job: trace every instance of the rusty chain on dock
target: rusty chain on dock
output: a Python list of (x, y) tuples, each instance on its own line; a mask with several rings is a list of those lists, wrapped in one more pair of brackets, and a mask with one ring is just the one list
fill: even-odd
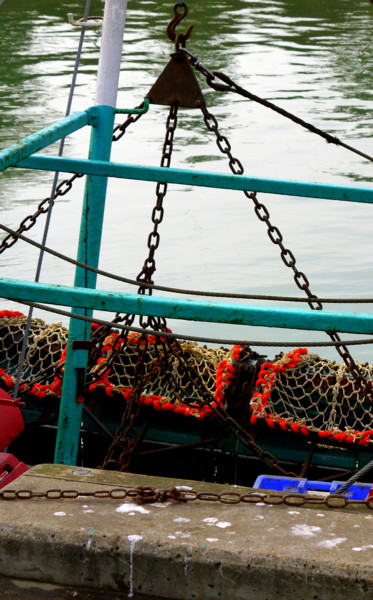
[(293, 507), (299, 507), (324, 506), (331, 509), (342, 509), (348, 507), (364, 507), (373, 510), (373, 495), (364, 500), (349, 499), (339, 494), (334, 494), (323, 497), (293, 493), (283, 495), (258, 492), (251, 492), (241, 493), (228, 490), (218, 493), (207, 491), (196, 491), (192, 489), (181, 489), (177, 486), (165, 488), (158, 488), (154, 486), (137, 486), (135, 487), (121, 487), (91, 491), (67, 489), (51, 489), (44, 491), (36, 491), (28, 489), (12, 490), (0, 490), (0, 500), (28, 500), (35, 499), (58, 500), (73, 500), (86, 497), (98, 499), (125, 500), (135, 501), (138, 505), (167, 502), (177, 502), (184, 503), (197, 501), (208, 502), (215, 502), (227, 505), (245, 504), (266, 505), (283, 505)]

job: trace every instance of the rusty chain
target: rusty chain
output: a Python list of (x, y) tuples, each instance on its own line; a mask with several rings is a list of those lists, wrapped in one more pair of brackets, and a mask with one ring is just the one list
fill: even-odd
[[(114, 127), (112, 141), (117, 141), (123, 137), (129, 125), (139, 120), (143, 114), (144, 113), (140, 113), (136, 115), (130, 115), (123, 123), (118, 125)], [(136, 109), (140, 109), (144, 107), (144, 103), (142, 103), (136, 107), (134, 108)], [(116, 132), (120, 132), (118, 133), (116, 135)]]
[[(223, 407), (217, 406), (212, 395), (206, 388), (198, 373), (188, 362), (185, 358), (180, 343), (176, 340), (168, 340), (159, 342), (163, 345), (162, 355), (158, 352), (159, 359), (168, 375), (172, 378), (172, 367), (167, 359), (169, 355), (177, 356), (178, 360), (183, 363), (185, 376), (198, 387), (201, 404), (208, 404), (214, 411), (227, 425), (241, 443), (252, 450), (264, 464), (284, 475), (291, 476), (297, 475), (287, 471), (281, 467), (280, 462), (274, 455), (264, 450), (255, 442), (255, 438), (241, 425), (231, 417)], [(103, 464), (103, 469), (118, 464), (120, 470), (125, 470), (129, 465), (132, 454), (137, 444), (137, 434), (134, 424), (140, 409), (138, 400), (142, 387), (142, 378), (139, 374), (142, 369), (147, 348), (143, 343), (139, 349), (138, 360), (135, 369), (134, 390), (119, 427)], [(157, 200), (152, 212), (153, 231), (149, 234), (147, 244), (149, 252), (142, 269), (137, 277), (138, 282), (153, 283), (152, 277), (156, 269), (154, 256), (160, 242), (158, 228), (164, 217), (163, 201), (167, 191), (167, 183), (158, 183), (156, 189)], [(243, 174), (243, 168), (240, 162), (232, 156), (230, 143), (226, 137), (221, 135), (215, 118), (204, 105), (202, 110), (207, 128), (216, 133), (218, 146), (221, 152), (228, 155), (230, 167), (234, 173)], [(172, 104), (166, 124), (166, 132), (161, 161), (161, 167), (170, 167), (174, 136), (177, 124), (177, 106)], [(166, 320), (140, 317), (141, 326), (145, 328), (151, 325), (155, 329), (166, 329)], [(152, 295), (152, 289), (140, 285), (138, 293)], [(281, 234), (278, 229), (271, 226), (270, 235), (276, 235), (282, 238)], [(114, 322), (134, 317), (129, 315), (122, 317), (118, 313)], [(116, 354), (114, 351), (109, 361), (112, 363)], [(263, 205), (259, 204), (259, 210), (267, 209)], [(284, 249), (285, 256), (291, 251)], [(304, 283), (308, 282), (302, 273)], [(126, 344), (125, 340), (120, 349)], [(298, 276), (298, 282), (302, 279)], [(127, 119), (128, 124), (132, 121)]]
[(264, 450), (257, 444), (253, 435), (228, 414), (226, 410), (222, 407), (218, 407), (217, 413), (221, 419), (225, 421), (238, 440), (245, 446), (253, 450), (261, 462), (271, 469), (274, 469), (283, 475), (293, 477), (300, 477), (296, 474), (294, 472), (288, 471), (282, 467), (277, 457), (268, 451)]
[(294, 493), (285, 495), (257, 492), (250, 492), (242, 493), (231, 491), (223, 491), (219, 493), (204, 491), (196, 491), (192, 489), (185, 490), (174, 486), (167, 488), (157, 488), (153, 486), (137, 486), (135, 487), (121, 487), (105, 490), (85, 491), (69, 489), (51, 489), (40, 492), (28, 489), (12, 490), (0, 490), (0, 500), (26, 500), (37, 499), (60, 500), (86, 498), (121, 500), (128, 499), (139, 504), (145, 504), (171, 501), (184, 503), (197, 501), (214, 502), (231, 505), (236, 504), (284, 505), (294, 507), (324, 506), (331, 509), (341, 509), (352, 506), (364, 507), (373, 510), (373, 495), (365, 500), (350, 499), (340, 494), (334, 494), (323, 497)]
[[(40, 202), (37, 209), (34, 214), (28, 216), (22, 220), (16, 232), (17, 234), (21, 234), (26, 231), (30, 230), (35, 224), (39, 216), (48, 212), (49, 208), (54, 200), (58, 197), (67, 194), (71, 189), (75, 179), (83, 177), (83, 174), (75, 173), (70, 179), (64, 180), (57, 185), (53, 196), (45, 198), (44, 200)], [(8, 234), (2, 241), (0, 245), (0, 254), (12, 246), (18, 241), (18, 238), (12, 234)]]
[[(253, 202), (255, 213), (259, 220), (265, 223), (267, 227), (267, 232), (271, 242), (279, 247), (281, 258), (286, 267), (292, 269), (294, 276), (294, 280), (298, 288), (306, 294), (309, 307), (313, 310), (322, 310), (323, 306), (317, 296), (311, 292), (308, 277), (301, 271), (299, 271), (296, 265), (296, 259), (292, 251), (285, 247), (283, 240), (283, 236), (278, 227), (274, 226), (270, 220), (270, 214), (267, 207), (258, 200), (256, 192), (250, 192), (244, 189), (245, 196)], [(245, 172), (242, 163), (232, 155), (230, 142), (219, 130), (218, 122), (216, 118), (207, 108), (204, 103), (201, 108), (206, 127), (216, 135), (216, 143), (221, 152), (227, 156), (229, 160), (229, 166), (233, 174), (237, 175), (241, 175)], [(373, 403), (373, 393), (372, 382), (365, 380), (358, 366), (354, 360), (347, 346), (344, 344), (335, 346), (336, 349), (360, 388), (364, 396), (369, 402)], [(338, 333), (327, 331), (327, 333), (333, 342), (338, 342), (342, 341)]]
[[(145, 384), (144, 379), (144, 361), (148, 348), (148, 339), (146, 335), (142, 333), (137, 342), (137, 359), (134, 371), (132, 391), (131, 396), (126, 405), (125, 411), (123, 412), (122, 421), (116, 432), (102, 465), (101, 469), (111, 469), (124, 471), (129, 467), (134, 450), (140, 441), (135, 425), (141, 407), (139, 399)], [(128, 333), (127, 331), (126, 342), (127, 342)], [(122, 342), (121, 347), (124, 347)]]
[[(336, 137), (291, 113), (277, 105), (246, 90), (240, 86), (227, 75), (224, 73), (216, 71), (212, 71), (203, 64), (194, 53), (183, 47), (179, 50), (188, 56), (190, 64), (204, 76), (208, 85), (216, 91), (223, 92), (232, 92), (242, 96), (260, 104), (266, 107), (299, 125), (311, 132), (320, 136), (328, 142), (342, 147), (372, 162), (373, 162), (373, 157), (346, 143)], [(216, 79), (225, 83), (217, 83)]]
[[(15, 233), (17, 234), (21, 234), (31, 229), (36, 223), (39, 216), (48, 212), (49, 208), (55, 199), (68, 193), (72, 188), (73, 183), (76, 179), (84, 176), (84, 174), (74, 173), (71, 178), (61, 181), (56, 187), (53, 195), (42, 200), (39, 204), (35, 213), (24, 218), (21, 222)], [(112, 141), (118, 141), (125, 134), (129, 125), (139, 120), (143, 113), (140, 113), (136, 115), (131, 115), (121, 124), (114, 127)], [(8, 234), (0, 243), (0, 254), (15, 244), (19, 238), (12, 234)], [(142, 108), (144, 104), (142, 103), (137, 108)], [(116, 134), (117, 130), (121, 133)]]
[[(133, 451), (137, 444), (137, 434), (134, 424), (140, 408), (139, 397), (144, 386), (143, 375), (144, 371), (143, 366), (147, 348), (147, 339), (145, 334), (139, 338), (138, 349), (138, 360), (135, 367), (134, 384), (131, 399), (128, 403), (120, 426), (104, 463), (104, 467), (119, 463), (121, 471), (128, 467)], [(267, 225), (267, 233), (273, 243), (279, 246), (281, 257), (285, 265), (293, 270), (295, 282), (298, 288), (307, 294), (309, 307), (314, 310), (322, 310), (323, 306), (317, 296), (311, 292), (309, 282), (305, 274), (296, 268), (296, 260), (293, 254), (283, 243), (283, 237), (279, 229), (271, 223), (268, 208), (257, 199), (256, 193), (244, 191), (245, 196), (252, 200), (257, 217)], [(152, 213), (153, 230), (148, 237), (148, 244), (149, 253), (137, 278), (140, 283), (138, 294), (152, 294), (151, 288), (141, 286), (141, 282), (153, 284), (152, 277), (156, 269), (154, 255), (160, 243), (158, 228), (164, 217), (163, 200), (167, 192), (167, 183), (158, 183), (156, 189), (157, 201)], [(268, 466), (288, 475), (295, 475), (282, 469), (277, 458), (268, 452), (264, 451), (257, 445), (253, 436), (240, 425), (221, 407), (213, 407), (218, 416), (223, 419), (241, 442), (246, 446), (252, 448), (262, 462)], [(230, 141), (220, 133), (217, 120), (207, 109), (206, 105), (201, 106), (206, 127), (216, 135), (216, 142), (220, 151), (228, 157), (230, 170), (235, 174), (241, 175), (244, 171), (242, 163), (232, 155)], [(52, 201), (70, 191), (74, 180), (84, 175), (75, 173), (69, 180), (64, 180), (58, 185), (52, 198), (46, 198), (40, 203), (36, 212), (22, 221), (16, 233), (22, 233), (30, 229), (35, 224), (38, 217), (47, 212)], [(168, 116), (166, 133), (161, 162), (162, 167), (170, 167), (174, 135), (177, 123), (177, 106), (173, 105)], [(371, 383), (365, 381), (346, 345), (337, 346), (337, 350), (365, 394), (372, 395)], [(113, 141), (119, 140), (125, 133), (129, 125), (137, 121), (142, 115), (129, 115), (124, 123), (115, 127), (113, 131)], [(156, 329), (166, 328), (165, 320), (140, 317), (142, 327), (151, 325)], [(15, 244), (18, 239), (10, 234), (0, 244), (0, 253)], [(213, 399), (204, 387), (203, 382), (199, 380), (200, 392), (204, 401), (211, 406)], [(133, 321), (134, 315), (127, 315), (123, 318), (117, 315), (115, 321), (124, 321), (130, 325)], [(191, 372), (188, 363), (184, 360), (186, 373), (195, 381), (196, 372)], [(333, 341), (341, 342), (339, 335), (333, 332), (327, 332)], [(178, 347), (177, 354), (182, 353), (179, 343), (173, 342), (172, 347)], [(117, 460), (114, 459), (114, 454), (119, 448), (120, 454)], [(126, 344), (128, 333), (121, 347)], [(113, 352), (111, 362), (117, 353)], [(167, 343), (169, 350), (171, 345)]]
[[(151, 218), (153, 225), (153, 229), (148, 237), (147, 245), (149, 252), (142, 268), (136, 279), (138, 282), (153, 283), (152, 277), (156, 269), (154, 256), (160, 242), (160, 235), (157, 229), (163, 220), (164, 214), (163, 201), (166, 195), (168, 187), (168, 183), (160, 183), (158, 182), (156, 186), (156, 203), (153, 209)], [(177, 125), (177, 117), (178, 109), (177, 104), (172, 104), (166, 122), (166, 132), (162, 152), (160, 166), (166, 168), (170, 167), (172, 155), (174, 137)], [(152, 289), (148, 287), (139, 287), (138, 294), (152, 294)]]
[[(260, 461), (271, 469), (275, 469), (283, 475), (294, 477), (298, 477), (298, 475), (281, 467), (280, 461), (271, 453), (262, 449), (256, 442), (254, 436), (242, 425), (237, 422), (227, 411), (223, 406), (217, 404), (213, 396), (204, 384), (198, 371), (186, 360), (181, 346), (178, 340), (174, 339), (172, 345), (172, 352), (183, 366), (185, 374), (193, 383), (199, 391), (201, 403), (206, 404), (211, 408), (218, 418), (223, 421), (242, 444), (252, 450), (254, 454), (258, 457)], [(182, 400), (187, 403), (186, 399)]]
[[(135, 427), (135, 423), (140, 411), (140, 397), (145, 385), (144, 375), (145, 371), (144, 366), (145, 359), (148, 349), (148, 339), (146, 334), (142, 334), (137, 341), (137, 359), (134, 371), (134, 377), (131, 397), (123, 414), (122, 421), (116, 432), (115, 436), (102, 465), (103, 469), (117, 466), (120, 471), (126, 470), (130, 464), (133, 453), (140, 440)], [(164, 216), (163, 202), (167, 192), (168, 184), (158, 182), (156, 186), (156, 202), (151, 217), (153, 228), (148, 237), (147, 245), (148, 249), (148, 255), (141, 270), (136, 279), (140, 283), (138, 293), (152, 295), (152, 289), (141, 283), (153, 283), (152, 277), (156, 269), (154, 256), (160, 242), (159, 226)], [(168, 168), (171, 163), (174, 137), (177, 125), (177, 117), (178, 109), (177, 104), (173, 104), (170, 108), (166, 124), (166, 130), (160, 163), (161, 167)], [(165, 319), (140, 316), (140, 326), (144, 328), (151, 326), (156, 330), (167, 329)], [(127, 343), (128, 330), (124, 340), (112, 354), (109, 360), (105, 365), (105, 369), (110, 367), (118, 353), (124, 349)], [(122, 317), (118, 312), (113, 323), (124, 321), (127, 325), (133, 322), (135, 315), (128, 314)]]

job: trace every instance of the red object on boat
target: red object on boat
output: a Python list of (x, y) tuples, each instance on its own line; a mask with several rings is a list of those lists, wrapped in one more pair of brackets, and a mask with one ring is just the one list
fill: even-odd
[(4, 450), (24, 429), (24, 420), (20, 408), (23, 404), (18, 399), (14, 399), (4, 390), (0, 388), (0, 451)]
[(0, 489), (4, 487), (16, 479), (28, 469), (27, 465), (25, 463), (21, 462), (13, 455), (5, 452), (0, 452)]

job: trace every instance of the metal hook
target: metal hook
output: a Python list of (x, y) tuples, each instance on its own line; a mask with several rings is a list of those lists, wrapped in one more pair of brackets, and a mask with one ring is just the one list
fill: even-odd
[[(187, 6), (184, 2), (180, 2), (175, 4), (173, 9), (174, 11), (174, 17), (168, 25), (167, 30), (167, 34), (170, 40), (175, 42), (176, 49), (181, 44), (184, 48), (186, 40), (190, 37), (193, 27), (194, 26), (189, 27), (184, 34), (176, 33), (175, 29), (178, 24), (188, 15), (188, 10)], [(184, 8), (183, 12), (178, 12), (178, 8)]]

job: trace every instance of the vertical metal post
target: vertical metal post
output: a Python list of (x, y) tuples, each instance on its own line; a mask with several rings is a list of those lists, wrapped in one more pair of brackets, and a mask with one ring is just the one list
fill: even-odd
[[(106, 0), (100, 57), (98, 71), (96, 98), (97, 112), (97, 121), (92, 128), (89, 158), (97, 160), (110, 160), (112, 135), (122, 52), (123, 36), (127, 5), (127, 0)], [(71, 319), (69, 331), (68, 345), (64, 373), (55, 455), (55, 463), (76, 465), (77, 461), (82, 413), (81, 395), (84, 388), (88, 351), (81, 343), (90, 339), (90, 325), (82, 321)], [(78, 251), (78, 261), (97, 267), (99, 262), (100, 248), (108, 177), (88, 176), (86, 182), (82, 213)], [(96, 274), (77, 267), (75, 277), (75, 286), (92, 288), (96, 287)], [(92, 311), (77, 308), (75, 311), (83, 315), (91, 315)]]

